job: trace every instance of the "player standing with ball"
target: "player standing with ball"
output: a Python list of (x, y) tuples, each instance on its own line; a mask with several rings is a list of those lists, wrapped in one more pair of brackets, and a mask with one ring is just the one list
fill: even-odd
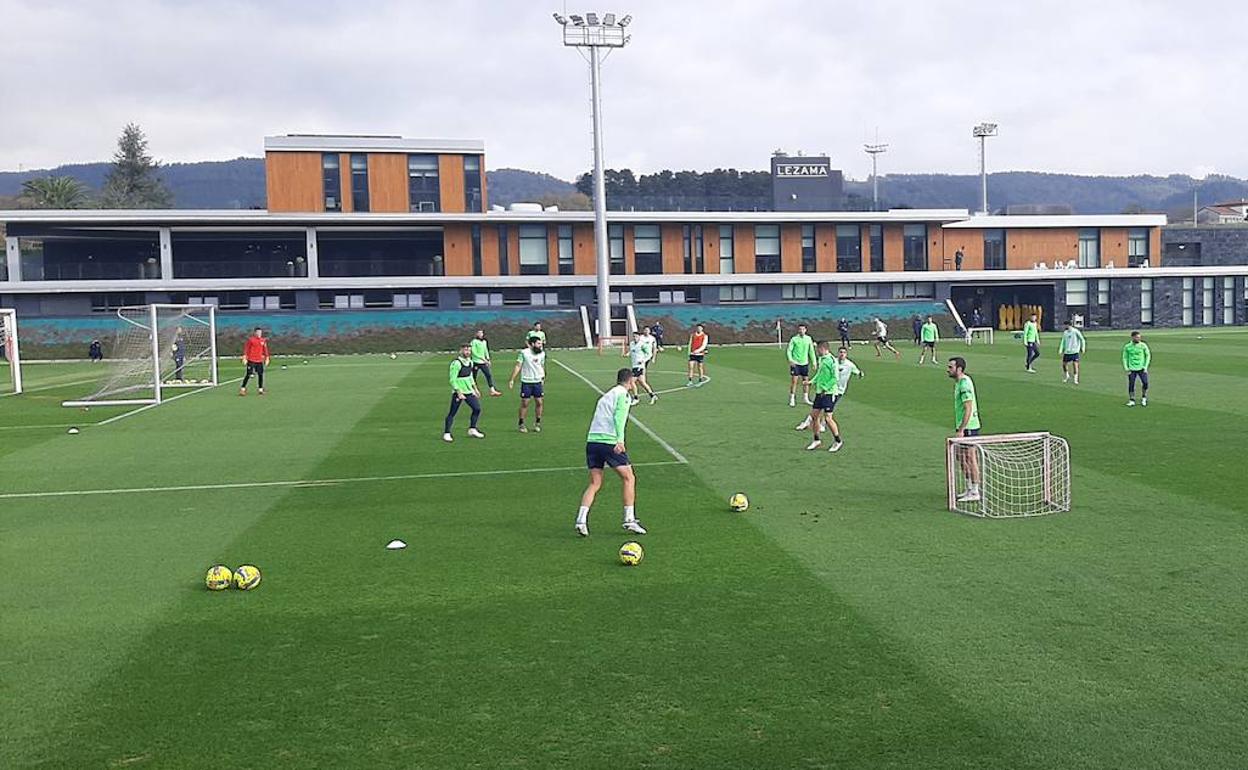
[(621, 480), (624, 511), (623, 529), (638, 534), (647, 534), (635, 516), (635, 476), (625, 447), (625, 429), (628, 419), (631, 402), (629, 390), (633, 380), (632, 369), (624, 368), (618, 371), (616, 385), (604, 393), (597, 401), (587, 437), (586, 456), (589, 475), (589, 482), (583, 494), (576, 519), (575, 532), (582, 537), (588, 536), (587, 520), (590, 509), (602, 484), (604, 467), (614, 468)]

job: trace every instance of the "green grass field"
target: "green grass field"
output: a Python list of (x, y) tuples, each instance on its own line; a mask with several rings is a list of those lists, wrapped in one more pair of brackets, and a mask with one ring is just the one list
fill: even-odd
[[(1051, 334), (1036, 376), (1023, 373), (1021, 346), (1001, 336), (996, 347), (944, 346), (968, 357), (986, 433), (1049, 429), (1071, 442), (1074, 510), (1032, 520), (979, 520), (944, 511), (944, 447), (952, 419), (951, 384), (942, 367), (918, 368), (908, 343), (901, 363), (854, 351), (868, 377), (854, 381), (838, 412), (847, 444), (840, 454), (802, 451), (809, 436), (792, 430), (802, 411), (786, 407), (787, 369), (777, 348), (713, 349), (707, 386), (669, 393), (633, 415), (688, 462), (633, 425), (628, 448), (637, 467), (645, 562), (622, 568), (618, 483), (610, 478), (590, 519), (591, 538), (577, 539), (571, 529), (582, 484), (584, 437), (596, 392), (551, 362), (544, 433), (515, 432), (515, 394), (485, 401), (484, 441), (468, 440), (463, 412), (453, 446), (440, 442), (448, 356), (352, 357), (275, 360), (266, 397), (239, 398), (230, 383), (102, 425), (124, 408), (62, 409), (60, 399), (85, 395), (96, 372), (80, 364), (29, 364), (26, 396), (0, 398), (0, 696), (0, 767), (665, 768), (1239, 768), (1248, 756), (1248, 522), (1244, 491), (1248, 332), (1154, 332), (1151, 405), (1127, 410), (1119, 353), (1125, 334), (1091, 334), (1081, 386), (1062, 385)], [(213, 562), (258, 564), (265, 581), (252, 593), (205, 591), (202, 574)], [(605, 388), (622, 358), (556, 350), (550, 356)], [(671, 350), (658, 359), (656, 388), (680, 387), (683, 356)], [(751, 495), (751, 511), (734, 515), (724, 502), (736, 490)], [(407, 551), (385, 551), (391, 537), (408, 541)]]

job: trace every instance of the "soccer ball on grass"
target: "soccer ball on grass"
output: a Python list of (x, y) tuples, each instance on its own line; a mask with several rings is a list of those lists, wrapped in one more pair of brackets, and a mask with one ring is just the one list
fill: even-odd
[(236, 571), (234, 575), (234, 584), (237, 589), (247, 591), (255, 588), (261, 583), (261, 574), (259, 569), (252, 565), (241, 565)]
[(626, 566), (635, 566), (639, 564), (644, 557), (644, 552), (642, 546), (636, 542), (627, 542), (619, 549), (619, 557), (622, 564)]
[(234, 575), (228, 567), (219, 564), (211, 567), (207, 572), (205, 579), (205, 584), (209, 591), (220, 591), (229, 588), (234, 579)]
[(730, 509), (736, 512), (743, 512), (749, 509), (749, 502), (747, 496), (743, 493), (734, 493), (729, 500)]

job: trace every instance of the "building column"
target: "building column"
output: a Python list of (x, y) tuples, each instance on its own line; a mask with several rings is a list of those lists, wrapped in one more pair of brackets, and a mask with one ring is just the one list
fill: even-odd
[(305, 255), (307, 262), (307, 270), (306, 274), (308, 278), (319, 278), (319, 264), (317, 244), (318, 242), (316, 229), (309, 226), (306, 230), (306, 242)]
[(171, 241), (171, 232), (170, 228), (159, 228), (160, 275), (162, 280), (170, 280), (174, 278), (173, 261), (173, 253)]
[(8, 271), (8, 280), (11, 282), (17, 282), (22, 280), (21, 272), (20, 253), (18, 238), (14, 236), (6, 236), (5, 240), (6, 252), (6, 260)]

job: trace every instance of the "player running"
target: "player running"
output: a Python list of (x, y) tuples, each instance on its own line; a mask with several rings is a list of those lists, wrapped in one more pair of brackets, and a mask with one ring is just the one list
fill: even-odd
[(533, 399), (535, 406), (535, 419), (534, 432), (541, 432), (541, 423), (543, 412), (545, 365), (546, 356), (541, 339), (534, 338), (529, 341), (529, 346), (520, 351), (514, 368), (508, 383), (509, 390), (513, 389), (517, 375), (521, 379), (520, 404), (518, 416), (518, 430), (522, 433), (528, 433), (526, 422), (529, 399)]
[(484, 374), (491, 396), (496, 397), (503, 395), (496, 388), (492, 376), (491, 358), (488, 343), (483, 329), (478, 329), (474, 337), (470, 342), (471, 354), (474, 382), (477, 372)]
[(602, 484), (604, 467), (608, 466), (614, 469), (621, 479), (624, 511), (623, 530), (638, 534), (647, 533), (635, 516), (635, 476), (625, 447), (625, 432), (630, 406), (629, 390), (633, 377), (631, 369), (620, 369), (617, 373), (617, 383), (598, 399), (587, 436), (586, 457), (589, 473), (589, 482), (582, 496), (576, 519), (575, 532), (582, 537), (588, 536), (587, 520), (590, 509)]
[(1073, 380), (1075, 385), (1079, 385), (1080, 356), (1086, 351), (1086, 341), (1081, 331), (1074, 327), (1072, 321), (1068, 320), (1064, 322), (1064, 329), (1060, 344), (1062, 358), (1063, 382), (1069, 382), (1073, 371)]
[(936, 346), (939, 339), (938, 327), (934, 322), (932, 317), (928, 316), (925, 322), (920, 326), (919, 334), (922, 346), (918, 363), (920, 365), (924, 364), (925, 356), (930, 352), (932, 365), (937, 365)]
[(1023, 338), (1023, 342), (1026, 348), (1026, 371), (1029, 373), (1037, 373), (1032, 364), (1040, 357), (1039, 341), (1040, 337), (1037, 321), (1038, 317), (1036, 314), (1032, 314), (1024, 324), (1022, 332)]
[[(948, 376), (955, 381), (954, 394), (955, 420), (955, 437), (979, 436), (981, 426), (978, 412), (976, 395), (973, 381), (966, 373), (966, 363), (963, 357), (953, 357), (948, 360)], [(974, 450), (969, 448), (961, 448), (959, 452), (959, 463), (967, 482), (967, 489), (956, 498), (960, 501), (971, 502), (980, 500), (980, 473), (977, 456)]]
[(839, 426), (833, 415), (837, 404), (846, 391), (850, 377), (855, 374), (860, 378), (866, 375), (848, 358), (848, 348), (840, 347), (835, 358), (830, 355), (828, 342), (824, 341), (819, 344), (819, 367), (815, 379), (816, 396), (810, 413), (795, 429), (800, 431), (810, 427), (813, 432), (813, 439), (807, 450), (816, 450), (822, 445), (820, 434), (823, 422), (832, 431), (834, 442), (828, 452), (838, 452), (843, 444), (839, 430)]
[(264, 369), (270, 361), (269, 349), (261, 328), (256, 327), (245, 343), (242, 360), (246, 367), (246, 371), (239, 392), (239, 396), (246, 396), (248, 383), (253, 374), (257, 377), (258, 395), (265, 396), (264, 381)]
[(637, 389), (639, 384), (649, 394), (651, 406), (657, 402), (658, 397), (649, 384), (646, 378), (647, 367), (654, 358), (653, 342), (642, 332), (634, 332), (633, 339), (629, 346), (629, 353), (631, 369), (633, 379), (629, 389), (631, 406), (638, 404)]
[(448, 443), (454, 440), (451, 431), (455, 417), (461, 405), (467, 403), (471, 410), (469, 436), (475, 438), (483, 439), (485, 435), (479, 431), (477, 427), (481, 412), (480, 394), (474, 378), (470, 343), (465, 343), (461, 346), (458, 357), (449, 364), (449, 383), (452, 390), (450, 406), (444, 422), (443, 440)]
[(703, 325), (697, 324), (689, 340), (688, 373), (687, 387), (694, 387), (695, 370), (698, 378), (695, 386), (699, 387), (709, 380), (705, 373), (705, 359), (709, 346), (709, 337), (706, 333)]
[(1142, 341), (1141, 334), (1138, 330), (1131, 333), (1129, 342), (1124, 345), (1122, 353), (1122, 360), (1124, 368), (1128, 376), (1128, 407), (1135, 407), (1135, 384), (1137, 379), (1142, 383), (1142, 393), (1141, 406), (1147, 406), (1147, 397), (1149, 385), (1148, 369), (1151, 363), (1151, 354), (1148, 344)]
[(786, 353), (791, 378), (789, 398), (789, 408), (795, 407), (796, 403), (795, 395), (797, 386), (800, 380), (803, 386), (804, 400), (807, 405), (813, 405), (810, 394), (810, 367), (818, 363), (815, 352), (814, 342), (807, 332), (807, 324), (798, 324), (797, 333), (790, 339)]
[(887, 328), (883, 321), (878, 317), (874, 317), (874, 334), (876, 341), (874, 345), (877, 357), (881, 357), (881, 346), (893, 352), (897, 360), (900, 360), (901, 356), (900, 352), (895, 348), (891, 344), (888, 340), (887, 332)]

